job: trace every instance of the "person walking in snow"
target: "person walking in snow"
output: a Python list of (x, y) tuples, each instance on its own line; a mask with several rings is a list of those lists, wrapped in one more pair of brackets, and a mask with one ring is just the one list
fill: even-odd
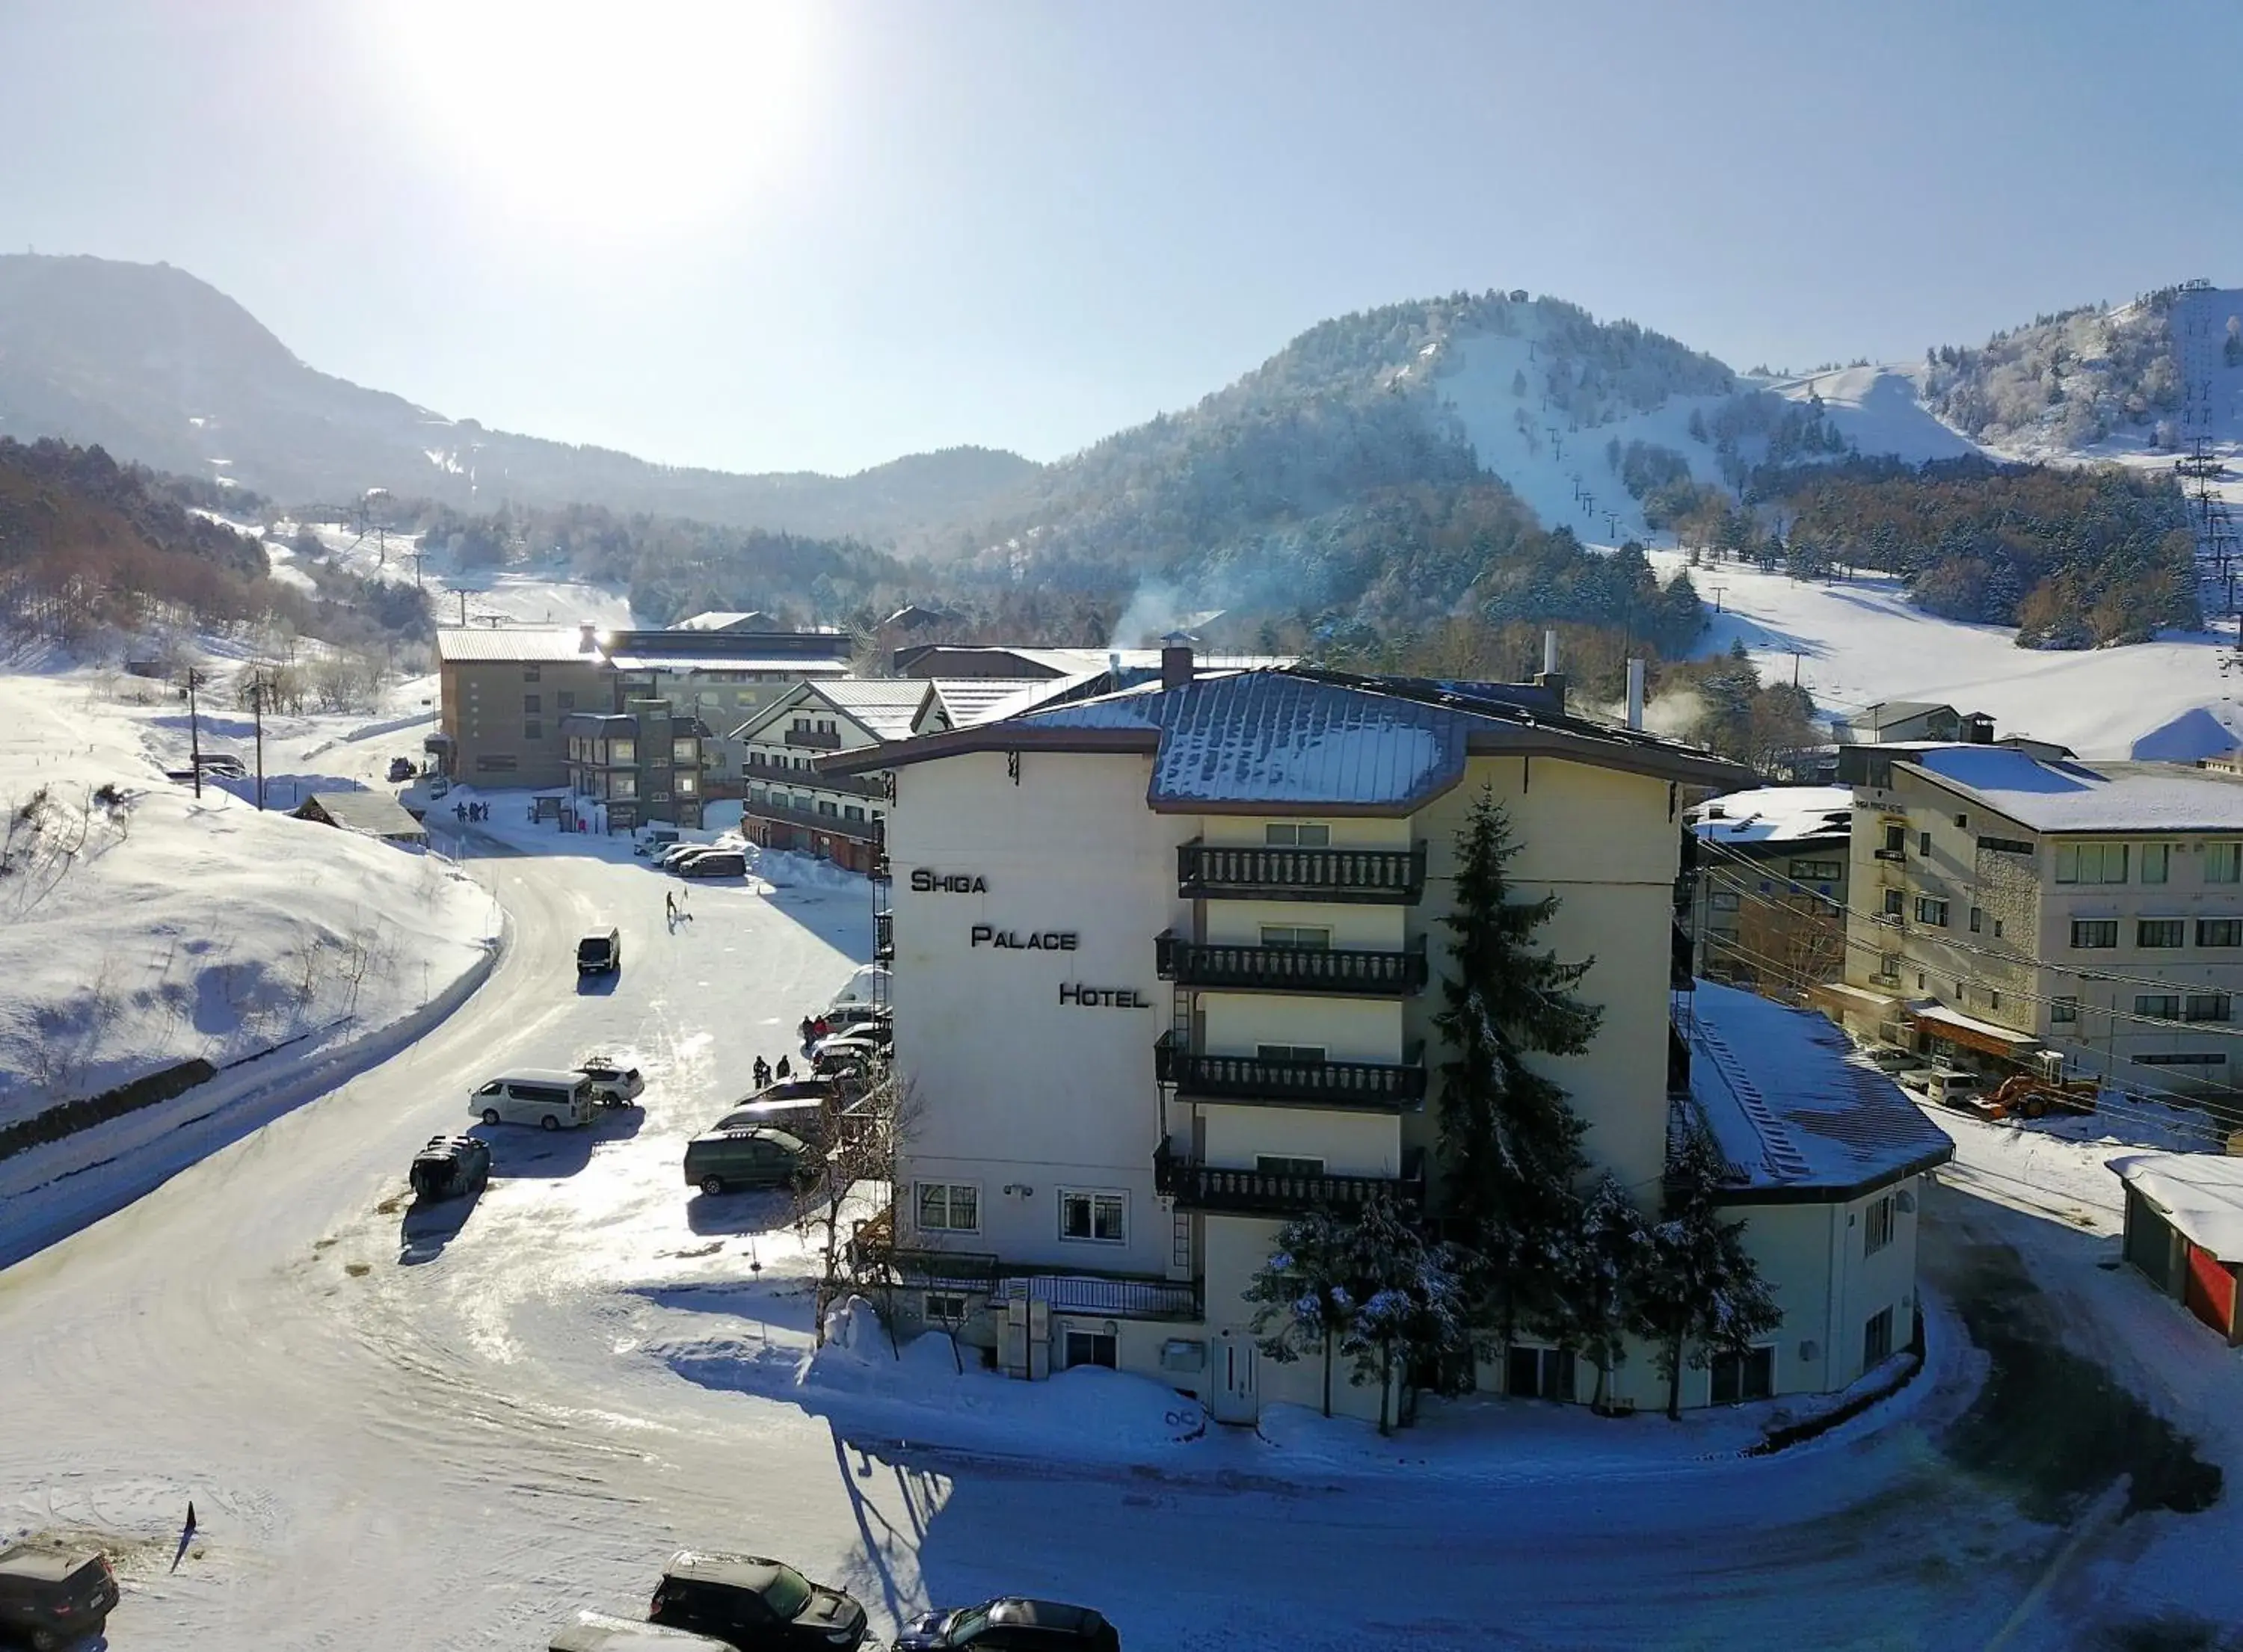
[(777, 1064), (774, 1076), (780, 1080), (787, 1079), (791, 1075), (791, 1064), (789, 1058), (783, 1054)]
[(677, 916), (675, 891), (670, 891), (665, 893), (665, 904), (666, 923), (674, 930)]
[(759, 1056), (755, 1058), (752, 1068), (754, 1087), (759, 1090), (766, 1087), (771, 1083), (771, 1071), (769, 1061)]
[(810, 1016), (805, 1016), (799, 1024), (798, 1031), (800, 1046), (806, 1051), (812, 1044), (815, 1034), (815, 1024)]

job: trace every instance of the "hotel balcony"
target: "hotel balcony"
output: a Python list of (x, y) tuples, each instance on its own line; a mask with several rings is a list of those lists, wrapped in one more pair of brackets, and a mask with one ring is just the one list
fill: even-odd
[(1255, 1216), (1287, 1216), (1316, 1208), (1339, 1211), (1353, 1209), (1382, 1194), (1407, 1205), (1422, 1204), (1425, 1192), (1424, 1157), (1418, 1149), (1404, 1154), (1402, 1177), (1397, 1178), (1330, 1174), (1303, 1175), (1214, 1166), (1175, 1154), (1165, 1141), (1156, 1147), (1153, 1158), (1155, 1192), (1174, 1199), (1179, 1210)]
[(885, 800), (886, 791), (885, 782), (872, 778), (826, 775), (792, 768), (770, 760), (744, 756), (738, 766), (743, 779), (771, 781), (786, 785), (798, 785), (870, 800)]
[(1260, 990), (1290, 993), (1382, 997), (1412, 997), (1425, 989), (1430, 974), (1423, 939), (1404, 950), (1335, 950), (1196, 943), (1169, 933), (1156, 938), (1158, 976), (1182, 986), (1221, 990)]
[(876, 961), (889, 962), (894, 958), (894, 946), (892, 929), (892, 912), (885, 910), (874, 913), (874, 935), (873, 957)]
[(1423, 898), (1426, 852), (1422, 843), (1404, 850), (1216, 844), (1195, 840), (1178, 848), (1179, 895), (1185, 899), (1221, 898), (1415, 905)]
[(814, 729), (791, 728), (785, 731), (784, 741), (788, 747), (838, 752), (841, 746), (841, 738), (838, 731), (824, 731)]
[(1196, 1053), (1175, 1032), (1162, 1035), (1155, 1046), (1157, 1082), (1175, 1086), (1179, 1101), (1233, 1105), (1303, 1107), (1345, 1111), (1399, 1113), (1421, 1109), (1427, 1091), (1427, 1071), (1415, 1049), (1402, 1064), (1344, 1060), (1311, 1061)]

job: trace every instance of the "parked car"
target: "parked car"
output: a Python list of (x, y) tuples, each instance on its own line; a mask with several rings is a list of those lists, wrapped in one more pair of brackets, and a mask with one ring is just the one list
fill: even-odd
[(888, 1049), (886, 1043), (851, 1036), (828, 1038), (816, 1044), (810, 1058), (813, 1074), (830, 1077), (852, 1070), (862, 1071), (886, 1056)]
[(514, 1123), (536, 1125), (549, 1131), (591, 1125), (596, 1114), (591, 1080), (583, 1073), (557, 1070), (526, 1069), (496, 1077), (474, 1091), (469, 1108), (487, 1125)]
[(1911, 1068), (1925, 1064), (1923, 1058), (1911, 1051), (1892, 1045), (1878, 1045), (1867, 1048), (1862, 1052), (1870, 1064), (1887, 1075), (1894, 1075)]
[(886, 1002), (892, 998), (891, 982), (892, 972), (886, 965), (866, 964), (859, 967), (832, 998), (827, 1013), (852, 1005), (872, 1006), (876, 1001)]
[(575, 1621), (553, 1632), (547, 1652), (731, 1652), (727, 1642), (684, 1630), (591, 1611), (580, 1611)]
[(1928, 1100), (1938, 1105), (1955, 1107), (1968, 1107), (1979, 1096), (1980, 1085), (1977, 1075), (1957, 1069), (1942, 1066), (1932, 1069), (1924, 1081), (1924, 1093)]
[(654, 857), (665, 849), (681, 844), (681, 835), (677, 827), (663, 823), (648, 823), (639, 827), (634, 834), (633, 855), (643, 857)]
[(894, 1652), (951, 1652), (957, 1649), (984, 1649), (995, 1652), (1121, 1652), (1118, 1633), (1101, 1614), (1088, 1608), (1007, 1596), (961, 1609), (926, 1614), (907, 1626), (893, 1644)]
[(100, 1548), (80, 1545), (51, 1547), (19, 1542), (0, 1550), (0, 1634), (42, 1652), (75, 1646), (97, 1637), (118, 1600), (118, 1588), (108, 1559)]
[(795, 1099), (750, 1100), (738, 1105), (710, 1127), (711, 1133), (750, 1131), (761, 1126), (774, 1126), (814, 1146), (823, 1139), (826, 1103), (816, 1098)]
[(679, 842), (655, 852), (650, 857), (652, 863), (661, 870), (673, 870), (677, 862), (684, 858), (707, 850), (714, 847), (711, 843)]
[(853, 1652), (866, 1639), (867, 1619), (863, 1608), (845, 1592), (812, 1582), (793, 1568), (768, 1558), (686, 1552), (672, 1556), (653, 1595), (649, 1622), (711, 1635), (743, 1652), (793, 1652), (798, 1648)]
[(480, 1193), (488, 1183), (491, 1163), (489, 1145), (480, 1138), (466, 1136), (441, 1135), (432, 1137), (414, 1158), (408, 1177), (416, 1199), (431, 1201)]
[(838, 1088), (831, 1078), (814, 1075), (807, 1075), (774, 1081), (742, 1098), (738, 1105), (744, 1106), (755, 1103), (819, 1101), (838, 1094)]
[(577, 944), (576, 964), (580, 976), (605, 973), (619, 973), (621, 957), (619, 929), (611, 928), (583, 937)]
[(730, 850), (712, 850), (706, 853), (689, 858), (677, 868), (680, 876), (693, 878), (744, 876), (747, 869), (745, 857), (740, 851)]
[(852, 1002), (832, 1006), (823, 1012), (831, 1033), (839, 1034), (859, 1028), (884, 1028), (892, 1032), (892, 1011), (889, 1006)]
[(575, 1069), (591, 1081), (596, 1101), (603, 1107), (613, 1109), (629, 1105), (644, 1092), (645, 1084), (641, 1071), (607, 1056), (594, 1053), (581, 1059)]
[(409, 781), (415, 777), (417, 771), (416, 767), (411, 758), (402, 755), (393, 756), (387, 771), (388, 781), (392, 782)]
[(684, 1180), (704, 1193), (714, 1197), (742, 1187), (795, 1185), (806, 1175), (811, 1152), (806, 1143), (791, 1132), (773, 1125), (760, 1125), (744, 1131), (712, 1131), (694, 1138), (687, 1145), (684, 1161)]

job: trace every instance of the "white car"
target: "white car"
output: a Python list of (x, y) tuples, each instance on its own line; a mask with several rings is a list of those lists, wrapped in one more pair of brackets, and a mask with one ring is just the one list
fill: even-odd
[(601, 1053), (584, 1057), (574, 1069), (590, 1081), (594, 1098), (601, 1106), (612, 1109), (628, 1105), (643, 1094), (646, 1085), (640, 1069)]

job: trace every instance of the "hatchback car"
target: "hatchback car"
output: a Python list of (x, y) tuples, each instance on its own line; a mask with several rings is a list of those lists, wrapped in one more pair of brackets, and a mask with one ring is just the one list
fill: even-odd
[(684, 1158), (684, 1181), (713, 1197), (740, 1188), (798, 1185), (809, 1172), (810, 1148), (799, 1137), (772, 1125), (761, 1125), (744, 1131), (711, 1131), (689, 1141)]
[(401, 755), (393, 757), (387, 770), (387, 778), (392, 783), (414, 779), (417, 772), (414, 763), (410, 758)]
[(416, 1199), (431, 1201), (477, 1194), (488, 1185), (492, 1157), (488, 1142), (475, 1137), (441, 1135), (431, 1138), (412, 1161), (408, 1179)]
[(1007, 1596), (965, 1608), (925, 1615), (908, 1626), (894, 1642), (894, 1652), (951, 1652), (957, 1649), (1004, 1649), (1006, 1652), (1121, 1652), (1118, 1633), (1101, 1614), (1088, 1608)]
[(646, 1084), (640, 1070), (603, 1054), (588, 1055), (576, 1064), (576, 1070), (591, 1081), (595, 1098), (602, 1107), (613, 1109), (629, 1105), (643, 1093)]
[(118, 1600), (118, 1588), (104, 1552), (86, 1547), (51, 1547), (20, 1542), (0, 1550), (0, 1634), (27, 1645), (37, 1652), (51, 1652), (94, 1639)]
[(863, 1608), (845, 1592), (812, 1583), (792, 1568), (769, 1558), (685, 1552), (672, 1556), (653, 1596), (648, 1615), (650, 1622), (712, 1636), (743, 1652), (805, 1652), (808, 1649), (852, 1650), (864, 1642), (868, 1621)]

